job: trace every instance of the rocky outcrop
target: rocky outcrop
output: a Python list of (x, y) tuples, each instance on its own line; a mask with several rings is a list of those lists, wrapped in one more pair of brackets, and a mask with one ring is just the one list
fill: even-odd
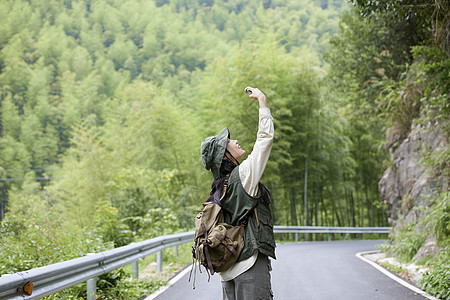
[[(442, 191), (448, 189), (448, 179), (447, 174), (441, 174), (436, 170), (430, 170), (421, 162), (426, 153), (438, 151), (448, 146), (447, 136), (434, 126), (425, 127), (419, 124), (414, 124), (409, 132), (403, 127), (397, 124), (388, 130), (386, 136), (386, 147), (389, 151), (391, 158), (392, 164), (385, 172), (379, 183), (380, 198), (384, 203), (388, 204), (388, 214), (390, 224), (396, 228), (408, 223), (416, 223), (424, 210), (417, 208), (429, 206), (433, 195)], [(434, 245), (428, 238), (426, 245)], [(427, 249), (420, 252), (428, 253)]]

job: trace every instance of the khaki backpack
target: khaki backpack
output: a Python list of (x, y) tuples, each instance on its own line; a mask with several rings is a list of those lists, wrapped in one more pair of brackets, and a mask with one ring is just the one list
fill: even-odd
[[(204, 209), (195, 217), (195, 225), (196, 227), (194, 239), (194, 246), (192, 247), (193, 263), (189, 280), (190, 281), (193, 269), (195, 269), (195, 265), (198, 261), (199, 267), (199, 271), (201, 272), (200, 264), (204, 266), (208, 274), (208, 282), (210, 279), (210, 275), (214, 275), (215, 272), (220, 272), (228, 270), (237, 260), (244, 246), (244, 241), (243, 237), (244, 231), (244, 225), (236, 226), (232, 226), (224, 222), (224, 216), (220, 205), (210, 202), (206, 202), (202, 204)], [(224, 186), (224, 192), (220, 200), (225, 196), (227, 187), (227, 179)], [(193, 288), (195, 288), (195, 270), (194, 277)]]

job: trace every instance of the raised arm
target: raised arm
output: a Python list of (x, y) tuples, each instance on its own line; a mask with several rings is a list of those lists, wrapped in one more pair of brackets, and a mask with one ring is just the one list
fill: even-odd
[(258, 184), (262, 176), (269, 158), (273, 142), (274, 134), (273, 118), (267, 104), (266, 97), (258, 88), (247, 87), (245, 90), (246, 94), (250, 91), (249, 97), (255, 99), (259, 102), (259, 116), (258, 131), (256, 141), (254, 145), (252, 153), (240, 164), (239, 173), (242, 184), (247, 193), (252, 196), (258, 195), (259, 191)]

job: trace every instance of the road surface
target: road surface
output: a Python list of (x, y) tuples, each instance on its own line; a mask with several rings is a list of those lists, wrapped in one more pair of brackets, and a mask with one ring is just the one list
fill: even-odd
[[(276, 250), (277, 260), (272, 260), (272, 287), (274, 294), (274, 299), (285, 300), (297, 299), (318, 300), (326, 299), (339, 300), (368, 300), (372, 299), (393, 300), (407, 300), (426, 299), (401, 285), (380, 272), (372, 266), (356, 257), (356, 253), (364, 251), (376, 250), (376, 245), (383, 241), (333, 241), (331, 242), (306, 242), (278, 244)], [(207, 276), (205, 272), (200, 274), (197, 269), (196, 290), (192, 290), (192, 283), (188, 282), (189, 272), (160, 295), (156, 296), (155, 300), (192, 299), (201, 300), (222, 299), (221, 285), (218, 275), (211, 276), (211, 281), (207, 283)]]

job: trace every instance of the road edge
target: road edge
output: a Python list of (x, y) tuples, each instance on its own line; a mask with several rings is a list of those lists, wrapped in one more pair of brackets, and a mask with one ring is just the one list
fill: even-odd
[(355, 256), (365, 262), (369, 264), (388, 277), (407, 288), (429, 299), (434, 300), (440, 300), (413, 285), (409, 283), (397, 276), (393, 274), (389, 271), (373, 261), (369, 260), (362, 255), (369, 254), (379, 253), (381, 251), (375, 250), (377, 251), (370, 250), (372, 251), (367, 251), (356, 253)]
[(169, 281), (168, 285), (162, 287), (155, 292), (148, 296), (149, 297), (144, 298), (144, 300), (152, 300), (164, 292), (171, 286), (174, 284), (190, 271), (192, 265), (188, 265)]

